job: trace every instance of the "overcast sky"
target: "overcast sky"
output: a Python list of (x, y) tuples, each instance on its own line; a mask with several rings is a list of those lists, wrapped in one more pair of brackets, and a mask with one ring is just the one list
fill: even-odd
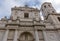
[(5, 16), (9, 17), (11, 14), (11, 8), (15, 6), (24, 6), (26, 4), (31, 7), (38, 8), (40, 9), (40, 6), (45, 2), (51, 2), (53, 6), (59, 14), (60, 10), (60, 0), (0, 0), (0, 17), (1, 19), (4, 15)]

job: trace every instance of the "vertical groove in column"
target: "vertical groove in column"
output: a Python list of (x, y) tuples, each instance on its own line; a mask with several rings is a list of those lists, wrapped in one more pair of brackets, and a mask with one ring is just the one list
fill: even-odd
[(39, 38), (37, 30), (35, 32), (35, 41), (39, 41)]
[(13, 41), (17, 41), (18, 35), (17, 37), (18, 32), (19, 31), (15, 30), (14, 39)]
[(44, 41), (48, 41), (47, 40), (46, 32), (44, 31), (43, 31)]
[(7, 31), (5, 33), (2, 41), (7, 41), (9, 30), (5, 30)]

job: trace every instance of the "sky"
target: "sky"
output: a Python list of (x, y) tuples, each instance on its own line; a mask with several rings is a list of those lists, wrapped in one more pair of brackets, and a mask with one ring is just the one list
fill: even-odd
[(11, 8), (15, 6), (19, 7), (20, 6), (24, 6), (26, 4), (31, 7), (40, 9), (41, 5), (45, 2), (51, 2), (53, 6), (58, 13), (60, 13), (60, 0), (0, 0), (0, 19), (5, 16), (10, 17), (11, 13)]

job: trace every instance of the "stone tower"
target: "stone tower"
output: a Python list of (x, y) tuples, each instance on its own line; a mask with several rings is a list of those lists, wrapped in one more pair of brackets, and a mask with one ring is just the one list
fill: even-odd
[(56, 13), (56, 11), (52, 5), (51, 3), (47, 2), (46, 2), (42, 4), (41, 7), (41, 11), (44, 17), (45, 20), (48, 15), (49, 14)]

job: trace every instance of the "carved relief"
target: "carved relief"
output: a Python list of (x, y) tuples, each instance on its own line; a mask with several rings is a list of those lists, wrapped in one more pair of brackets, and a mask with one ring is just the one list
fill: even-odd
[(48, 37), (50, 40), (54, 40), (55, 37), (53, 33), (50, 33)]
[(54, 32), (47, 32), (47, 37), (48, 41), (56, 41), (56, 33)]

